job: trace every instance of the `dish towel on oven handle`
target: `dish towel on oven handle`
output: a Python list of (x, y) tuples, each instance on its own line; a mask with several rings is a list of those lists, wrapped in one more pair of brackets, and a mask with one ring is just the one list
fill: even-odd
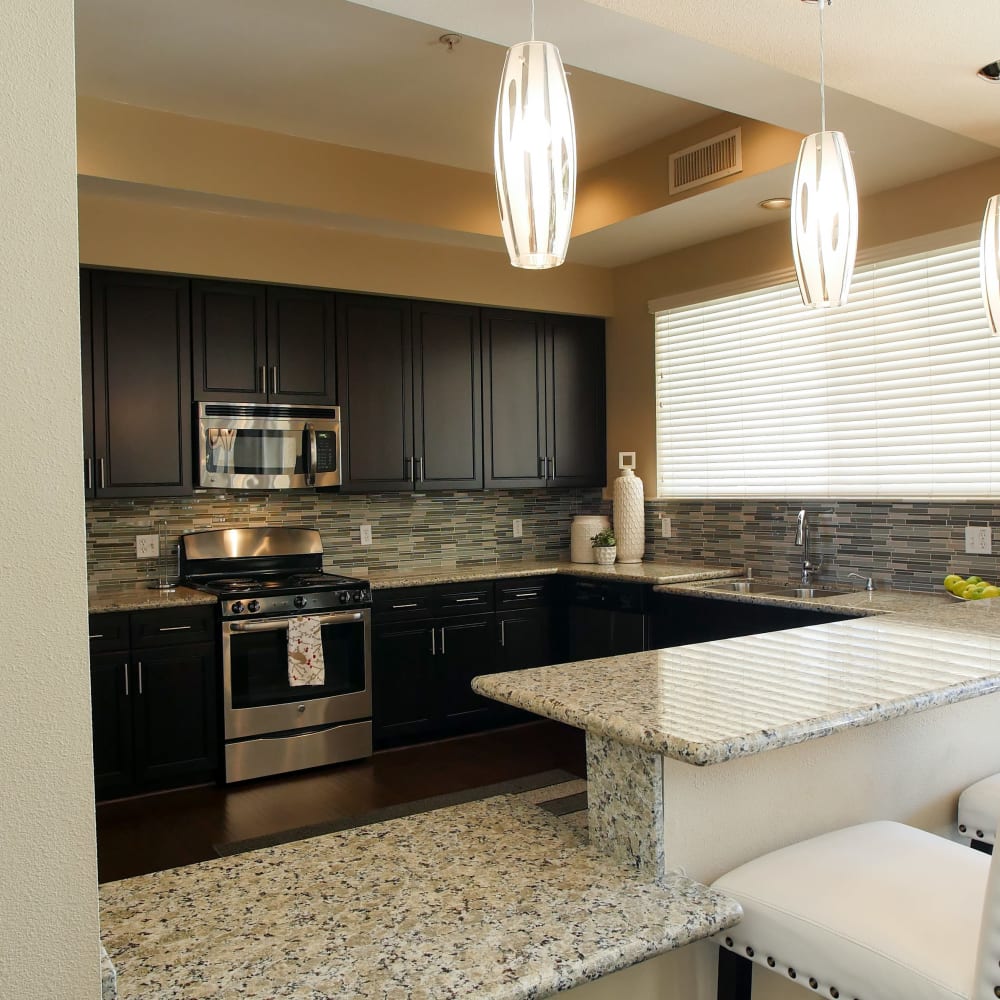
[(322, 639), (322, 627), (319, 619), (315, 617), (292, 617), (288, 622), (287, 645), (287, 661), (289, 685), (293, 687), (299, 686), (322, 685), (325, 681), (325, 669)]

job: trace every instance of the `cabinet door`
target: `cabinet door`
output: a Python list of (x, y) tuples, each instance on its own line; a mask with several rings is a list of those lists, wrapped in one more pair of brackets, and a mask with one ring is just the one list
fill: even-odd
[(150, 649), (134, 652), (136, 679), (134, 695), (136, 776), (139, 783), (151, 787), (175, 784), (180, 780), (199, 780), (213, 777), (217, 766), (220, 736), (216, 692), (219, 675), (216, 665), (215, 644), (202, 643), (163, 649)]
[(84, 460), (84, 483), (85, 497), (92, 498), (95, 494), (95, 482), (96, 466), (94, 450), (92, 331), (90, 273), (89, 269), (81, 269), (80, 274), (81, 365), (82, 385)]
[(434, 303), (415, 302), (412, 307), (413, 341), (413, 390), (416, 478), (416, 489), (481, 489), (483, 485), (482, 466), (482, 409), (479, 310), (473, 307)]
[(439, 625), (438, 661), (436, 668), (440, 671), (444, 688), (443, 706), (449, 730), (466, 731), (483, 727), (491, 723), (496, 703), (475, 693), (470, 686), (474, 676), (495, 671), (496, 641), (496, 623), (494, 614), (450, 620)]
[(548, 609), (539, 608), (499, 613), (497, 619), (499, 635), (499, 655), (498, 670), (517, 670), (550, 665), (553, 661), (551, 615)]
[(267, 332), (268, 398), (274, 402), (324, 405), (337, 403), (335, 320), (334, 297), (331, 293), (308, 289), (272, 285), (267, 290)]
[(373, 734), (376, 747), (394, 746), (433, 734), (440, 726), (439, 692), (433, 667), (437, 635), (430, 622), (374, 624), (372, 652), (373, 678)]
[(339, 296), (337, 302), (337, 352), (339, 360), (339, 397), (343, 423), (342, 446), (343, 490), (365, 492), (412, 490), (414, 470), (413, 428), (412, 362), (409, 302), (385, 297)]
[(265, 290), (263, 286), (248, 283), (195, 280), (192, 287), (193, 396), (196, 401), (227, 401), (242, 402), (265, 401), (267, 386), (265, 320)]
[(546, 485), (543, 461), (546, 455), (545, 434), (545, 343), (543, 318), (534, 314), (485, 310), (482, 314), (483, 356), (484, 481), (487, 488), (518, 487), (538, 487)]
[(191, 445), (190, 282), (185, 278), (109, 271), (92, 271), (92, 301), (96, 496), (144, 496), (189, 494), (192, 486)]
[(130, 674), (127, 650), (117, 653), (92, 654), (90, 670), (95, 789), (97, 798), (106, 798), (124, 794), (133, 789), (133, 759), (132, 696), (134, 692), (134, 679)]
[(549, 320), (546, 347), (548, 371), (546, 415), (550, 486), (604, 486), (606, 481), (605, 350), (603, 321), (576, 317), (554, 317)]

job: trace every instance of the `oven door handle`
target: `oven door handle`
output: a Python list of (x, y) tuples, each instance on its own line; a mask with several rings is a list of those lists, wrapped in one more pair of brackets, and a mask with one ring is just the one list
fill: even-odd
[[(258, 632), (287, 630), (289, 619), (277, 619), (229, 623), (232, 632)], [(318, 621), (320, 625), (335, 624), (344, 624), (362, 621), (364, 616), (362, 612), (347, 612), (328, 615), (316, 616), (306, 616)]]

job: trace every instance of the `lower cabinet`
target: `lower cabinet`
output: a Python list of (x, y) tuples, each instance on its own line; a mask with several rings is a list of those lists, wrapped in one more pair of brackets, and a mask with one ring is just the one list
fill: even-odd
[(140, 612), (99, 614), (90, 617), (92, 711), (96, 797), (106, 798), (214, 779), (217, 773), (220, 737), (217, 689), (219, 677), (214, 636), (215, 610), (209, 606)]
[(653, 595), (651, 622), (651, 648), (663, 648), (840, 621), (851, 616), (824, 611), (740, 602), (716, 598), (658, 593)]

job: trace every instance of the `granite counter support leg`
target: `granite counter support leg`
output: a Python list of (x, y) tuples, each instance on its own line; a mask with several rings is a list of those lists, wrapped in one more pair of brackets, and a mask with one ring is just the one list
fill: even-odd
[(623, 864), (655, 879), (664, 875), (663, 758), (659, 755), (588, 732), (586, 736), (588, 794), (588, 820), (591, 843), (599, 850), (615, 858)]

